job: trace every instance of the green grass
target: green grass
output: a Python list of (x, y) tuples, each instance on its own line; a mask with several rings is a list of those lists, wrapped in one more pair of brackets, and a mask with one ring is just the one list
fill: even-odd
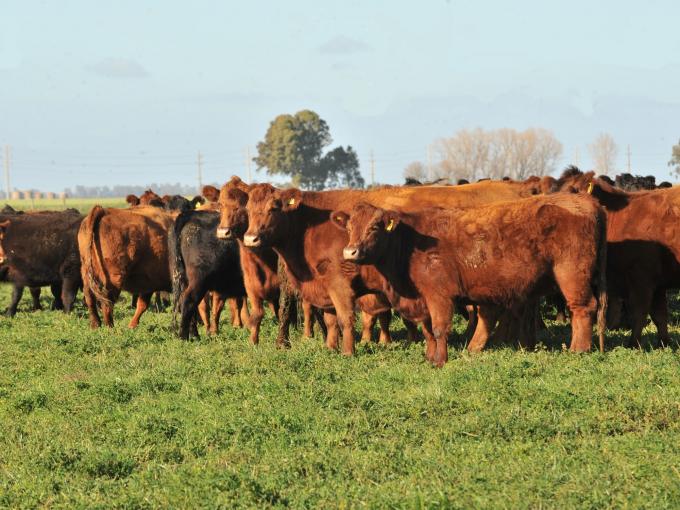
[(36, 199), (2, 200), (0, 204), (7, 204), (18, 210), (62, 210), (66, 208), (73, 208), (77, 209), (82, 213), (87, 213), (95, 205), (101, 205), (105, 207), (128, 207), (124, 198), (68, 198), (64, 200), (58, 199)]
[[(452, 347), (449, 365), (438, 371), (423, 361), (421, 345), (361, 346), (351, 359), (326, 351), (318, 339), (304, 340), (294, 335), (291, 350), (277, 350), (273, 344), (275, 324), (267, 318), (260, 347), (249, 346), (246, 332), (225, 327), (219, 337), (184, 343), (172, 336), (169, 313), (146, 313), (138, 330), (127, 331), (128, 302), (117, 305), (115, 329), (90, 331), (82, 307), (71, 317), (48, 311), (29, 313), (27, 298), (15, 319), (0, 318), (0, 506), (12, 508), (154, 508), (277, 507), (314, 508), (678, 508), (680, 504), (680, 355), (677, 347), (637, 351), (616, 347), (604, 354), (574, 355), (560, 350), (568, 329), (556, 325), (543, 334), (543, 348), (530, 353), (504, 346), (473, 356)], [(0, 287), (0, 308), (8, 306), (9, 288)], [(610, 345), (623, 341), (619, 334), (609, 334)]]

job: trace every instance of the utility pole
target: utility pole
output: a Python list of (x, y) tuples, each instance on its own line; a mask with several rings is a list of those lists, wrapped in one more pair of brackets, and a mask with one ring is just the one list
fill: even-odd
[(627, 147), (627, 172), (630, 173), (631, 173), (631, 153), (630, 144), (628, 144)]
[(200, 151), (199, 151), (197, 155), (197, 160), (198, 182), (198, 193), (201, 194), (202, 192), (203, 185), (202, 184), (202, 172), (203, 160), (203, 156)]
[(247, 177), (247, 181), (249, 185), (252, 182), (251, 167), (251, 159), (250, 146), (246, 146), (246, 159)]
[(371, 150), (370, 155), (371, 175), (371, 186), (375, 186), (375, 162), (373, 150)]
[(10, 198), (10, 157), (11, 149), (10, 145), (5, 145), (4, 148), (4, 159), (3, 157), (5, 180), (5, 189), (6, 199), (9, 200)]
[(579, 167), (580, 161), (580, 152), (578, 147), (576, 147), (574, 151), (574, 166)]

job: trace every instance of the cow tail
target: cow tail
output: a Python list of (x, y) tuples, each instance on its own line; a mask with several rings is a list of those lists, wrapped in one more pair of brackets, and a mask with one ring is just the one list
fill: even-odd
[[(83, 279), (98, 302), (110, 304), (111, 301), (106, 290), (106, 273), (102, 261), (102, 256), (98, 247), (99, 243), (97, 241), (100, 221), (106, 214), (106, 210), (99, 205), (95, 205), (83, 221), (82, 226), (86, 248), (83, 252), (82, 268)], [(101, 278), (97, 277), (97, 272), (95, 268), (95, 263), (99, 266)]]
[(279, 312), (279, 328), (276, 342), (278, 346), (290, 346), (290, 327), (292, 323), (300, 323), (296, 319), (300, 307), (297, 306), (297, 294), (290, 283), (282, 258), (278, 256), (278, 273), (280, 285)]
[(181, 297), (187, 285), (187, 280), (186, 269), (181, 251), (181, 233), (183, 229), (190, 217), (190, 213), (183, 212), (176, 218), (173, 226), (169, 230), (168, 237), (169, 264), (172, 286), (173, 310), (173, 324), (176, 324), (176, 317), (179, 310)]
[(599, 231), (597, 263), (598, 281), (597, 279), (598, 297), (597, 324), (598, 331), (600, 352), (604, 352), (604, 348), (606, 327), (606, 314), (608, 302), (607, 283), (606, 279), (607, 265), (607, 225), (606, 214), (600, 209), (598, 213), (598, 223)]

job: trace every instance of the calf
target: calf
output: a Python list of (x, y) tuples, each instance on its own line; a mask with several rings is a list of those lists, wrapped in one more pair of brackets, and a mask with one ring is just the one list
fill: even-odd
[(605, 215), (591, 198), (560, 194), (465, 209), (428, 209), (409, 214), (358, 203), (349, 214), (337, 210), (333, 216), (348, 227), (349, 242), (343, 251), (344, 258), (360, 264), (372, 264), (383, 277), (390, 302), (398, 305), (401, 297), (422, 298), (431, 317), (435, 342), (428, 345), (425, 356), (437, 366), (443, 365), (448, 357), (446, 341), (455, 300), (462, 298), (477, 303), (512, 308), (551, 289), (551, 283), (556, 283), (566, 299), (572, 315), (571, 351), (587, 351), (591, 348), (592, 316), (597, 304), (590, 285), (597, 273), (601, 304), (598, 316), (601, 350), (604, 342), (605, 270), (606, 258)]
[(5, 220), (2, 224), (0, 245), (3, 252), (1, 265), (7, 278), (14, 286), (11, 304), (7, 313), (12, 317), (15, 313), (24, 287), (31, 287), (35, 306), (39, 306), (39, 286), (50, 286), (55, 296), (55, 308), (61, 305), (66, 313), (70, 312), (78, 290), (81, 285), (80, 270), (80, 261), (78, 256), (77, 233), (83, 216), (78, 213), (66, 212), (46, 212), (17, 215)]
[(147, 308), (153, 292), (171, 290), (168, 260), (168, 247), (167, 234), (177, 214), (152, 206), (139, 206), (128, 209), (104, 208), (95, 205), (83, 221), (78, 232), (78, 246), (80, 254), (84, 296), (89, 311), (91, 328), (97, 328), (102, 324), (97, 311), (97, 302), (101, 308), (105, 325), (113, 327), (113, 305), (123, 290), (138, 295), (136, 311), (128, 327), (137, 327), (141, 316)]

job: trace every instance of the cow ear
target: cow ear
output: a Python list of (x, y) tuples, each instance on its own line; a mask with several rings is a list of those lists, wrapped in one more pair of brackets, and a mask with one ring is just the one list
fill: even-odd
[(202, 188), (202, 195), (210, 202), (217, 202), (219, 197), (219, 191), (215, 186), (207, 185)]
[(140, 200), (135, 194), (131, 194), (126, 196), (126, 202), (132, 206), (136, 206), (140, 204)]
[(284, 211), (290, 211), (294, 210), (298, 208), (302, 201), (302, 193), (300, 190), (293, 188), (281, 191), (281, 195), (282, 206)]
[(205, 199), (203, 196), (197, 195), (192, 199), (190, 203), (191, 205), (191, 209), (195, 209), (197, 205), (201, 204), (201, 205), (205, 203)]
[(333, 211), (330, 215), (331, 222), (338, 228), (342, 230), (347, 230), (347, 224), (349, 219), (349, 215), (342, 211)]
[(0, 222), (0, 239), (3, 237), (6, 232), (6, 230), (9, 226), (11, 222), (10, 220), (7, 220), (3, 222)]
[(385, 230), (390, 233), (395, 231), (400, 221), (400, 216), (398, 212), (392, 211), (385, 211), (383, 215), (383, 221)]

